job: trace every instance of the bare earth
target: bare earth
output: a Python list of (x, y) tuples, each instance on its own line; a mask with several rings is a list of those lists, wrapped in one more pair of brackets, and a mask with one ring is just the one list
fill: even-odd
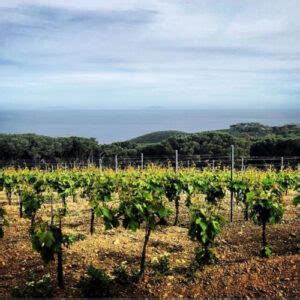
[[(299, 242), (300, 232), (299, 211), (290, 204), (291, 197), (287, 196), (285, 200), (286, 210), (282, 224), (267, 226), (268, 242), (272, 245), (274, 254), (271, 259), (263, 259), (259, 257), (261, 228), (249, 222), (243, 222), (241, 212), (236, 207), (234, 223), (227, 223), (217, 240), (215, 250), (218, 256), (218, 262), (214, 265), (205, 266), (197, 271), (194, 278), (188, 277), (188, 267), (193, 260), (196, 243), (189, 240), (187, 232), (188, 217), (186, 209), (182, 209), (179, 226), (162, 226), (152, 233), (147, 253), (148, 262), (164, 254), (169, 254), (171, 266), (170, 275), (162, 275), (149, 268), (146, 272), (143, 282), (118, 289), (116, 296), (123, 297), (160, 297), (164, 298), (195, 297), (300, 297), (300, 280), (299, 273), (300, 265)], [(104, 269), (109, 273), (123, 261), (127, 261), (130, 267), (138, 269), (144, 233), (142, 229), (135, 233), (121, 228), (105, 231), (100, 219), (96, 221), (96, 232), (93, 236), (89, 236), (89, 211), (87, 201), (80, 199), (75, 203), (69, 200), (70, 215), (65, 218), (63, 229), (65, 233), (81, 233), (86, 235), (86, 239), (75, 243), (65, 250), (64, 255), (65, 289), (55, 288), (55, 297), (81, 297), (80, 290), (75, 286), (90, 264)], [(14, 204), (10, 206), (6, 205), (10, 226), (6, 228), (4, 238), (0, 240), (0, 297), (9, 297), (12, 288), (23, 285), (28, 278), (30, 271), (33, 270), (40, 275), (51, 273), (53, 280), (53, 285), (56, 286), (55, 276), (56, 268), (55, 263), (44, 265), (39, 255), (32, 248), (28, 232), (29, 220), (19, 218), (16, 198)], [(0, 203), (7, 203), (2, 192), (0, 198)], [(223, 216), (228, 217), (227, 210)]]

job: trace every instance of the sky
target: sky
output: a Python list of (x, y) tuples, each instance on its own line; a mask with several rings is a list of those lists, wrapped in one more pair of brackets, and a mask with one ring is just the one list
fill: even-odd
[(294, 109), (299, 107), (300, 91), (300, 0), (108, 0), (0, 0), (0, 109), (78, 108), (93, 109), (141, 109), (151, 107), (159, 107), (177, 109)]

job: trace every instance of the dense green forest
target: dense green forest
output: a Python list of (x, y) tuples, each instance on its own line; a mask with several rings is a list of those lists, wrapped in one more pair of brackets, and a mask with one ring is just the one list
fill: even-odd
[(272, 127), (262, 125), (258, 123), (243, 123), (232, 125), (229, 129), (201, 132), (192, 134), (175, 131), (167, 131), (151, 133), (128, 141), (109, 144), (100, 144), (93, 138), (69, 137), (61, 137), (55, 138), (32, 134), (0, 134), (0, 160), (17, 160), (21, 159), (38, 160), (44, 159), (47, 160), (79, 160), (96, 159), (100, 156), (107, 156), (116, 154), (121, 155), (132, 156), (141, 154), (156, 156), (158, 155), (163, 156), (173, 155), (176, 148), (181, 154), (188, 155), (202, 155), (206, 154), (215, 155), (228, 155), (229, 151), (230, 145), (235, 145), (237, 155), (246, 157), (250, 156), (296, 156), (300, 154), (300, 129), (299, 125), (288, 125)]
[[(241, 123), (232, 126), (228, 129), (209, 131), (189, 134), (180, 132), (168, 131), (154, 133), (145, 135), (133, 140), (101, 146), (101, 150), (108, 154), (119, 154), (134, 155), (142, 152), (146, 155), (168, 155), (173, 154), (176, 149), (182, 154), (189, 155), (202, 155), (206, 154), (215, 155), (227, 155), (231, 144), (235, 145), (237, 155), (250, 156), (295, 156), (300, 154), (300, 125), (287, 125), (274, 127), (262, 125), (258, 123)], [(151, 142), (157, 137), (165, 137), (157, 142)]]
[(144, 144), (151, 143), (158, 143), (164, 140), (173, 136), (179, 136), (177, 135), (184, 136), (189, 134), (181, 131), (170, 130), (168, 131), (161, 131), (149, 133), (129, 140), (132, 143)]

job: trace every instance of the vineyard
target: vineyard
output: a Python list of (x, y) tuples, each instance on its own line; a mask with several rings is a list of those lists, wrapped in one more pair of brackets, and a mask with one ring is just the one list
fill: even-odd
[(91, 167), (67, 169), (61, 168), (51, 170), (7, 168), (0, 172), (0, 297), (7, 297), (133, 297), (137, 296), (154, 297), (299, 297), (299, 232), (300, 174), (292, 169), (272, 170), (243, 169), (233, 174), (228, 169), (213, 169), (179, 168), (148, 166), (144, 169), (128, 168), (123, 170), (103, 169)]

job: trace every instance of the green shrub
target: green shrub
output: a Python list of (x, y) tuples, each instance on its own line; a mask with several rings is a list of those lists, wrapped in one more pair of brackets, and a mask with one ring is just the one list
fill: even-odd
[(133, 279), (131, 274), (129, 273), (128, 269), (128, 265), (126, 261), (123, 261), (122, 263), (115, 268), (113, 272), (113, 276), (115, 277), (115, 281), (118, 283), (123, 284), (127, 284), (131, 282), (132, 282)]
[(215, 261), (215, 256), (211, 249), (213, 247), (216, 236), (220, 233), (223, 220), (219, 214), (212, 209), (208, 207), (205, 207), (197, 209), (195, 208), (191, 210), (191, 217), (189, 231), (189, 235), (192, 240), (196, 240), (200, 245), (196, 249), (196, 263), (200, 264), (203, 263), (211, 263)]
[(293, 202), (294, 205), (296, 206), (300, 204), (300, 195), (296, 195), (298, 196), (294, 197)]
[(7, 213), (6, 213), (5, 209), (0, 207), (0, 238), (3, 238), (4, 234), (4, 227), (7, 226), (8, 226), (8, 222), (6, 217)]
[(113, 281), (111, 277), (105, 273), (105, 271), (101, 269), (98, 269), (92, 266), (90, 266), (87, 271), (87, 273), (83, 276), (82, 276), (78, 285), (81, 290), (83, 295), (86, 297), (92, 298), (97, 297), (108, 297), (113, 295), (112, 289), (113, 285)]
[(261, 225), (262, 229), (262, 247), (260, 252), (262, 257), (269, 257), (272, 255), (272, 251), (269, 245), (267, 244), (266, 229), (267, 224), (274, 224), (279, 223), (283, 216), (284, 210), (280, 199), (269, 192), (267, 193), (258, 189), (254, 192), (250, 192), (247, 196), (251, 203), (250, 208), (251, 208), (250, 213), (251, 218), (255, 224)]
[(272, 255), (272, 248), (268, 245), (264, 246), (261, 250), (261, 256), (265, 258), (270, 258)]
[(150, 264), (151, 268), (156, 271), (162, 274), (168, 274), (170, 270), (170, 266), (169, 257), (167, 255), (163, 255)]
[(36, 279), (36, 275), (32, 275), (31, 279), (30, 280), (26, 282), (24, 287), (16, 287), (12, 290), (11, 295), (12, 297), (17, 298), (48, 298), (52, 297), (53, 293), (53, 289), (50, 278), (50, 274), (46, 274), (40, 279)]

